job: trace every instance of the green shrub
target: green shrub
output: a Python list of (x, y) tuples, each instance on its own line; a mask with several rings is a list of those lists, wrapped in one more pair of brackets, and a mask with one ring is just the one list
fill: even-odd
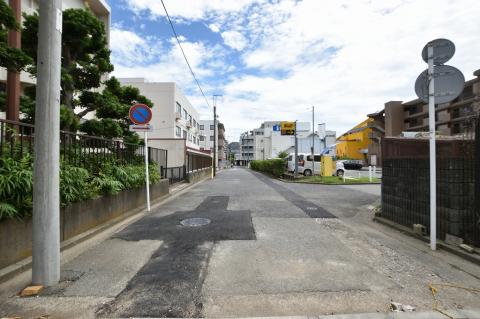
[(257, 171), (265, 173), (276, 177), (280, 177), (284, 172), (285, 168), (285, 161), (282, 159), (269, 159), (267, 160), (259, 160), (251, 161), (250, 164), (251, 169)]
[(61, 169), (60, 176), (60, 185), (61, 205), (65, 206), (70, 203), (90, 199), (96, 196), (96, 190), (92, 188), (90, 184), (92, 177), (86, 169), (78, 167), (63, 164)]
[(0, 158), (0, 219), (10, 217), (21, 217), (30, 213), (32, 208), (33, 179), (32, 158), (28, 155), (20, 160), (16, 160), (11, 158)]

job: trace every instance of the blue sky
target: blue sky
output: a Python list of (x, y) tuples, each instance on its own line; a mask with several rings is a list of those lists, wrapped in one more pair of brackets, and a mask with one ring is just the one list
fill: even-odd
[[(417, 76), (426, 66), (420, 57), (421, 49), (427, 41), (440, 37), (449, 38), (457, 44), (457, 53), (450, 63), (463, 71), (467, 79), (472, 78), (472, 72), (479, 68), (480, 44), (478, 37), (480, 26), (477, 22), (480, 11), (477, 0), (334, 0), (164, 0), (188, 57), (206, 95), (224, 94), (218, 105), (220, 120), (225, 124), (227, 138), (231, 141), (238, 140), (239, 134), (256, 127), (266, 120), (292, 120), (309, 121), (311, 105), (315, 105), (318, 123), (326, 122), (328, 129), (336, 130), (339, 135), (365, 119), (367, 114), (383, 108), (383, 104), (390, 100), (408, 100), (414, 98), (413, 84)], [(210, 117), (211, 110), (201, 95), (192, 78), (175, 41), (159, 0), (109, 0), (112, 11), (111, 47), (113, 52), (114, 74), (119, 77), (143, 77), (150, 81), (172, 81), (177, 83), (204, 119)]]

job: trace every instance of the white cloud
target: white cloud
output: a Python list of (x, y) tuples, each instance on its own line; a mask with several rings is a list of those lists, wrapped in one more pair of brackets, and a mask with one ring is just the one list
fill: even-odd
[[(368, 113), (381, 109), (386, 101), (415, 99), (413, 85), (416, 77), (426, 66), (419, 54), (427, 41), (440, 37), (448, 38), (455, 42), (457, 49), (455, 56), (448, 64), (455, 66), (464, 72), (466, 79), (472, 78), (472, 72), (480, 67), (480, 40), (480, 24), (476, 23), (480, 14), (479, 0), (343, 0), (329, 1), (307, 0), (299, 1), (289, 0), (275, 1), (167, 0), (166, 5), (173, 17), (178, 19), (203, 20), (215, 34), (220, 32), (226, 45), (241, 52), (241, 59), (249, 71), (242, 74), (242, 66), (230, 66), (223, 57), (198, 43), (191, 42), (187, 55), (196, 63), (194, 68), (200, 77), (207, 76), (220, 69), (238, 71), (234, 78), (224, 78), (225, 86), (212, 88), (212, 92), (224, 91), (224, 100), (218, 107), (221, 121), (225, 123), (227, 136), (232, 140), (237, 139), (239, 133), (257, 127), (263, 120), (310, 120), (310, 106), (316, 105), (316, 117), (319, 122), (327, 122), (327, 127), (342, 133), (363, 120)], [(144, 69), (128, 68), (120, 72), (145, 73), (147, 77), (181, 81), (195, 92), (191, 77), (180, 56), (172, 50), (158, 63)], [(160, 1), (126, 0), (138, 12), (148, 10), (152, 16), (163, 16)], [(207, 117), (210, 112), (204, 108), (203, 97), (194, 94), (191, 98), (193, 104), (198, 103)], [(259, 73), (251, 72), (258, 68)]]
[[(256, 2), (262, 2), (265, 0), (185, 0), (163, 0), (170, 16), (188, 20), (199, 20), (207, 18), (212, 12), (216, 14), (223, 13), (227, 13), (241, 10)], [(164, 9), (160, 0), (126, 0), (127, 4), (135, 11), (138, 13), (145, 11), (149, 12), (153, 17), (164, 16), (165, 14)]]
[(244, 49), (247, 45), (247, 40), (240, 32), (236, 31), (228, 31), (220, 33), (222, 36), (226, 45), (236, 50), (240, 51)]

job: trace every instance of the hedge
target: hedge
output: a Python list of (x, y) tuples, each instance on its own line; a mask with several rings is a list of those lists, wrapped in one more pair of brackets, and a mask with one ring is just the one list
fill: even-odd
[(277, 177), (281, 177), (285, 170), (285, 161), (282, 159), (269, 159), (267, 160), (255, 160), (250, 162), (250, 168), (253, 170), (265, 173)]

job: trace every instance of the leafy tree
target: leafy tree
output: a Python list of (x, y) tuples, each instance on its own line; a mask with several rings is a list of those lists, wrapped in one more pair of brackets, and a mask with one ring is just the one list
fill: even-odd
[(105, 88), (102, 93), (89, 91), (85, 91), (79, 96), (78, 105), (84, 109), (78, 116), (83, 116), (95, 110), (97, 119), (87, 120), (80, 125), (80, 130), (90, 135), (101, 136), (108, 138), (116, 138), (123, 137), (125, 142), (134, 143), (139, 143), (139, 139), (137, 134), (129, 131), (129, 126), (130, 122), (128, 116), (129, 109), (134, 102), (145, 104), (153, 108), (153, 103), (149, 99), (142, 95), (138, 89), (130, 86), (122, 86), (116, 78), (114, 77), (105, 82)]
[(7, 43), (8, 33), (9, 30), (19, 30), (20, 27), (16, 20), (13, 12), (9, 5), (4, 1), (0, 1), (0, 66), (8, 69), (9, 70), (19, 71), (23, 70), (26, 66), (32, 63), (32, 59), (23, 51), (20, 49), (8, 47)]
[(284, 159), (288, 157), (289, 156), (288, 152), (284, 151), (283, 151), (279, 153), (278, 154), (278, 158)]
[[(102, 75), (113, 71), (113, 66), (110, 62), (110, 52), (108, 45), (104, 24), (88, 10), (78, 9), (67, 9), (63, 13), (62, 54), (61, 83), (62, 91), (61, 98), (61, 102), (67, 109), (74, 110), (78, 103), (74, 98), (81, 92), (93, 89), (100, 87)], [(22, 37), (22, 45), (27, 53), (37, 62), (38, 28), (39, 17), (37, 13), (32, 15), (24, 15), (24, 29)], [(36, 75), (36, 69), (34, 65), (28, 70), (34, 75)], [(85, 115), (83, 112), (81, 117)]]

